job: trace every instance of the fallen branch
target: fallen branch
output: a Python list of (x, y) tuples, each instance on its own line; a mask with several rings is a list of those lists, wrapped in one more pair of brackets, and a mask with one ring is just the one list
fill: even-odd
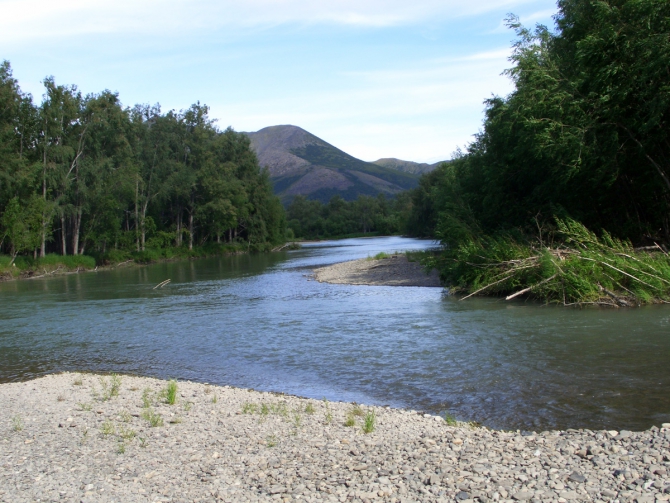
[(154, 290), (158, 288), (161, 288), (171, 282), (171, 279), (168, 279), (160, 283), (153, 288)]
[(509, 279), (510, 275), (506, 276), (508, 277), (503, 278), (500, 280), (493, 283), (491, 283), (464, 297), (460, 299), (461, 301), (473, 296), (490, 287)]
[(504, 300), (508, 301), (518, 296), (528, 292), (537, 287), (550, 281), (554, 279), (559, 275), (557, 273), (549, 278), (546, 279), (536, 284), (524, 289), (517, 292), (505, 298), (507, 299)]

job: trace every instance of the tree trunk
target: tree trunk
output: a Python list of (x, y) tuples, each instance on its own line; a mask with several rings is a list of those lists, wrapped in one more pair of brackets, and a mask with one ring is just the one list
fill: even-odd
[(72, 251), (73, 255), (79, 254), (79, 241), (81, 225), (82, 211), (80, 207), (74, 214), (73, 228), (72, 243)]
[(146, 236), (146, 229), (145, 225), (146, 219), (146, 214), (148, 203), (148, 201), (146, 201), (142, 208), (141, 223), (141, 250), (145, 252)]
[(64, 215), (62, 215), (61, 218), (61, 239), (62, 251), (62, 255), (65, 256), (67, 255), (66, 236), (66, 220)]
[(177, 214), (176, 231), (176, 245), (177, 247), (181, 247), (182, 243), (182, 215), (181, 208), (178, 208)]
[(139, 214), (138, 201), (139, 183), (139, 179), (136, 180), (135, 203), (135, 223), (136, 245), (136, 249), (139, 253), (140, 249), (139, 226)]
[(193, 250), (194, 225), (193, 213), (191, 210), (189, 213), (189, 223), (188, 221), (189, 229), (189, 250)]

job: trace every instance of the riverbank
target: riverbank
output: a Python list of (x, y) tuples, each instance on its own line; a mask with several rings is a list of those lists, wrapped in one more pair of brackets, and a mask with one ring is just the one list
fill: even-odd
[(524, 434), (490, 430), (463, 424), (450, 424), (442, 418), (404, 410), (329, 402), (180, 381), (170, 394), (168, 382), (149, 378), (65, 373), (25, 382), (0, 385), (0, 501), (14, 503), (28, 501), (118, 502), (179, 501), (457, 501), (610, 501), (652, 503), (670, 500), (670, 429), (652, 429), (644, 432), (571, 430)]
[(441, 287), (438, 271), (434, 269), (427, 275), (424, 268), (419, 262), (409, 262), (405, 254), (395, 254), (381, 259), (369, 258), (340, 263), (315, 269), (314, 278), (320, 282), (336, 284), (399, 286)]
[(300, 249), (300, 244), (292, 241), (273, 247), (268, 243), (251, 247), (243, 243), (227, 244), (203, 247), (196, 247), (192, 250), (181, 248), (154, 249), (137, 252), (122, 252), (114, 251), (108, 254), (93, 256), (84, 255), (68, 256), (50, 254), (43, 258), (35, 259), (23, 256), (17, 258), (15, 265), (9, 265), (11, 260), (9, 256), (0, 256), (0, 281), (9, 281), (19, 279), (34, 279), (93, 271), (114, 269), (121, 266), (136, 265), (145, 265), (162, 262), (172, 262), (180, 260), (189, 260), (219, 256), (239, 255), (254, 252), (274, 252)]

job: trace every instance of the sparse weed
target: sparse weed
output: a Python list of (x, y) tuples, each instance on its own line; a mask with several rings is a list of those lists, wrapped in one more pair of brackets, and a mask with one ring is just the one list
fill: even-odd
[(190, 402), (186, 401), (187, 402), (184, 402), (183, 406), (184, 412), (185, 410), (187, 412), (191, 410), (192, 406), (192, 402)]
[(362, 428), (364, 433), (368, 434), (373, 432), (375, 429), (376, 421), (376, 417), (374, 411), (370, 411), (365, 415), (364, 422)]
[(130, 428), (126, 428), (122, 426), (119, 430), (118, 434), (122, 439), (129, 440), (130, 440), (136, 437), (136, 432)]
[(350, 412), (353, 416), (359, 417), (363, 417), (365, 414), (363, 410), (359, 405), (355, 404), (354, 404)]
[(170, 380), (167, 385), (165, 389), (161, 393), (161, 397), (167, 404), (172, 405), (176, 404), (177, 398), (177, 394), (178, 388), (176, 380)]
[(206, 394), (210, 394), (211, 392), (211, 388), (209, 386), (205, 386), (204, 393)]
[(270, 447), (274, 447), (277, 445), (278, 441), (277, 437), (273, 434), (274, 435), (269, 435), (267, 438), (267, 446)]
[(295, 429), (300, 428), (302, 422), (302, 418), (300, 414), (300, 412), (296, 411), (295, 413), (294, 411), (293, 422)]
[(142, 396), (143, 408), (150, 408), (152, 404), (152, 397), (153, 393), (151, 389), (146, 387), (143, 391)]
[(304, 411), (306, 412), (304, 413), (310, 414), (310, 415), (315, 413), (315, 409), (314, 406), (310, 403), (308, 403), (305, 407)]
[(183, 420), (180, 416), (176, 416), (170, 420), (170, 424), (179, 424), (183, 422)]
[(101, 433), (105, 436), (111, 435), (115, 433), (116, 429), (114, 424), (111, 421), (107, 420), (102, 424), (101, 429)]
[(81, 443), (84, 444), (88, 439), (88, 432), (89, 432), (88, 428), (84, 428), (82, 432), (82, 438)]
[(102, 401), (107, 401), (114, 397), (118, 396), (120, 391), (121, 383), (121, 378), (116, 374), (112, 374), (110, 377), (109, 383), (104, 377), (100, 377), (100, 384), (102, 389), (102, 393), (100, 397)]
[(139, 437), (140, 445), (141, 448), (143, 448), (147, 447), (147, 441), (145, 437)]
[(73, 385), (77, 386), (81, 386), (83, 384), (83, 380), (81, 376), (80, 375), (76, 377), (73, 382)]
[(247, 414), (252, 414), (256, 413), (257, 407), (257, 405), (251, 403), (245, 402), (242, 407), (242, 413)]
[(92, 404), (88, 403), (85, 403), (81, 402), (83, 403), (78, 403), (80, 410), (85, 411), (91, 411), (92, 407)]
[(260, 413), (262, 416), (266, 416), (268, 415), (270, 410), (267, 404), (263, 403), (261, 406)]
[(346, 417), (344, 424), (347, 427), (354, 427), (356, 424), (355, 418), (353, 414), (350, 412), (349, 412)]
[(122, 422), (127, 423), (131, 422), (132, 421), (132, 417), (130, 413), (128, 411), (124, 410), (119, 414), (119, 418)]
[(124, 442), (122, 441), (120, 441), (117, 448), (117, 453), (120, 454), (124, 454), (126, 450), (126, 447)]
[(445, 423), (449, 426), (455, 426), (458, 424), (457, 421), (454, 416), (453, 416), (447, 412), (444, 412), (444, 417)]
[(218, 400), (217, 396), (215, 393), (212, 397), (211, 402), (214, 404), (216, 404)]
[(21, 417), (17, 415), (12, 418), (12, 427), (13, 431), (18, 432), (22, 431), (24, 427), (24, 425), (23, 421)]
[(162, 416), (149, 407), (145, 409), (142, 413), (141, 417), (149, 422), (152, 427), (158, 427), (163, 426), (164, 422)]
[(326, 411), (325, 416), (325, 420), (326, 424), (328, 424), (332, 423), (333, 418), (331, 409), (330, 408), (329, 402), (324, 396), (323, 400)]
[(57, 397), (57, 401), (60, 402), (66, 401), (65, 400), (65, 399), (64, 395), (60, 394)]

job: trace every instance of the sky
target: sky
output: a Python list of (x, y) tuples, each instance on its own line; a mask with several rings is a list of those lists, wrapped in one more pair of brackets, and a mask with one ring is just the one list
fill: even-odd
[(109, 90), (118, 92), (123, 105), (160, 103), (163, 111), (184, 109), (196, 102), (207, 104), (221, 129), (229, 126), (238, 131), (255, 131), (271, 125), (288, 124), (299, 126), (352, 155), (370, 161), (387, 156), (424, 163), (449, 159), (458, 148), (464, 149), (481, 127), (485, 100), (493, 95), (505, 96), (513, 89), (510, 80), (501, 73), (512, 64), (508, 60), (515, 35), (503, 22), (509, 13), (516, 14), (527, 27), (539, 23), (552, 26), (557, 7), (553, 0), (115, 0), (0, 0), (0, 60), (9, 60), (22, 90), (41, 102), (44, 77), (54, 76), (57, 84), (75, 84), (85, 94)]

